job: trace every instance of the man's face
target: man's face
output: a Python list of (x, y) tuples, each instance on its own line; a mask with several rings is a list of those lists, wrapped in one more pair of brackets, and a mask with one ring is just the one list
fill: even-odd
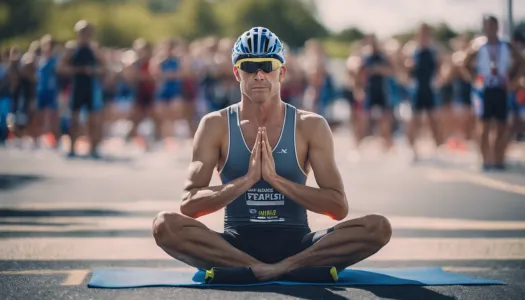
[(421, 26), (419, 32), (420, 43), (424, 45), (426, 45), (430, 43), (431, 37), (431, 30), (429, 26), (425, 24), (424, 24), (422, 25)]
[(488, 19), (484, 21), (484, 34), (488, 37), (496, 37), (498, 32), (498, 24), (495, 20), (491, 19)]
[(91, 41), (93, 34), (93, 29), (89, 26), (82, 29), (78, 32), (79, 40), (85, 43), (89, 43)]
[(240, 83), (240, 86), (242, 94), (254, 103), (260, 104), (273, 98), (279, 96), (281, 83), (284, 78), (286, 71), (286, 66), (283, 66), (271, 72), (266, 73), (259, 69), (256, 73), (248, 73), (236, 67), (232, 68), (237, 79)]
[(41, 47), (42, 53), (49, 54), (51, 53), (53, 49), (53, 45), (52, 41), (48, 40), (44, 40), (46, 41), (41, 42)]

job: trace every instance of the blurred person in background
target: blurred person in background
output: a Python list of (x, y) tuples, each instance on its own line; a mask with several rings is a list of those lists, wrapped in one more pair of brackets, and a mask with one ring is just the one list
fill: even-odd
[[(483, 20), (484, 41), (470, 51), (464, 62), (464, 69), (466, 76), (470, 76), (470, 81), (475, 82), (473, 86), (474, 92), (474, 107), (481, 122), (480, 145), (482, 160), (482, 169), (486, 171), (494, 169), (499, 170), (505, 170), (505, 154), (508, 141), (509, 93), (519, 79), (517, 75), (524, 66), (523, 58), (515, 47), (508, 43), (500, 40), (498, 36), (499, 25), (497, 19), (493, 16), (485, 16)], [(495, 134), (494, 141), (490, 138)]]
[(362, 60), (362, 64), (358, 71), (359, 84), (361, 85), (364, 92), (364, 108), (365, 112), (360, 120), (364, 123), (359, 126), (362, 129), (368, 129), (372, 119), (378, 121), (378, 126), (379, 134), (383, 140), (385, 150), (389, 149), (393, 146), (392, 133), (393, 113), (394, 103), (393, 98), (394, 94), (391, 77), (394, 75), (394, 70), (390, 61), (386, 54), (381, 48), (374, 34), (366, 37), (366, 46), (363, 50), (364, 56)]
[(202, 64), (193, 54), (190, 50), (190, 45), (186, 40), (182, 40), (177, 49), (177, 54), (181, 60), (181, 66), (183, 74), (182, 89), (182, 95), (184, 102), (184, 106), (182, 114), (182, 118), (186, 123), (189, 136), (192, 139), (196, 129), (197, 124), (196, 119), (196, 111), (199, 77), (202, 73)]
[(407, 43), (404, 47), (404, 51), (405, 59), (404, 64), (408, 79), (408, 83), (407, 87), (410, 94), (410, 98), (412, 109), (412, 116), (409, 122), (407, 130), (408, 140), (412, 150), (413, 156), (413, 160), (417, 161), (419, 157), (416, 143), (419, 131), (423, 122), (423, 116), (426, 115), (436, 146), (440, 146), (443, 142), (436, 109), (438, 105), (436, 91), (436, 77), (440, 68), (440, 64), (437, 52), (432, 35), (432, 29), (426, 24), (422, 24), (419, 29), (414, 41)]
[(9, 50), (6, 49), (0, 52), (0, 145), (4, 145), (9, 135), (8, 121), (8, 117), (11, 111), (11, 97), (10, 84), (8, 74), (9, 54)]
[[(364, 79), (360, 77), (364, 74), (358, 71), (362, 68), (363, 60), (361, 53), (361, 46), (357, 47), (353, 46), (350, 54), (346, 62), (346, 65), (348, 81), (347, 85), (348, 89), (343, 91), (344, 96), (349, 102), (351, 109), (350, 123), (351, 125), (355, 147), (357, 149), (361, 142), (366, 137), (364, 101), (365, 95), (363, 83)], [(359, 153), (351, 153), (348, 159), (355, 160), (359, 160)]]
[(95, 48), (92, 42), (94, 31), (93, 25), (84, 20), (77, 22), (74, 28), (77, 35), (74, 52), (65, 51), (66, 53), (59, 62), (58, 70), (62, 73), (71, 76), (71, 109), (72, 113), (70, 131), (70, 149), (68, 157), (76, 157), (75, 144), (81, 132), (80, 115), (81, 109), (86, 109), (88, 113), (87, 120), (87, 127), (90, 150), (90, 156), (95, 159), (100, 158), (98, 151), (98, 146), (102, 138), (102, 132), (101, 111), (103, 108), (103, 95), (100, 78), (105, 73), (105, 63), (102, 56)]
[(302, 106), (305, 110), (318, 113), (321, 115), (325, 116), (325, 110), (335, 96), (335, 92), (333, 82), (331, 77), (327, 70), (327, 57), (319, 41), (312, 39), (305, 42), (305, 51), (303, 59), (303, 71), (305, 72), (307, 84), (304, 95)]
[(15, 50), (12, 54), (11, 69), (16, 87), (13, 88), (13, 110), (15, 118), (15, 128), (14, 132), (17, 139), (15, 143), (17, 147), (22, 147), (22, 138), (29, 137), (34, 141), (35, 137), (35, 132), (34, 115), (36, 95), (36, 75), (37, 45), (32, 43), (27, 52), (20, 56), (19, 52)]
[(104, 107), (102, 113), (101, 119), (102, 133), (103, 138), (107, 136), (111, 124), (114, 118), (113, 117), (114, 103), (116, 98), (119, 78), (121, 76), (122, 68), (118, 55), (118, 51), (112, 49), (107, 47), (101, 47), (100, 53), (106, 63), (106, 69), (100, 80), (101, 80)]
[(161, 135), (165, 142), (168, 142), (168, 138), (172, 136), (173, 130), (173, 122), (181, 116), (184, 110), (184, 103), (182, 97), (182, 85), (183, 75), (179, 57), (177, 57), (175, 51), (177, 44), (174, 39), (167, 39), (160, 44), (159, 52), (152, 66), (153, 73), (156, 79), (156, 87), (157, 91), (156, 96), (155, 113), (160, 120), (160, 129)]
[(50, 35), (46, 35), (40, 39), (41, 50), (41, 54), (38, 61), (37, 68), (37, 101), (35, 119), (36, 126), (35, 130), (37, 139), (48, 132), (52, 134), (51, 146), (55, 147), (59, 146), (58, 142), (60, 137), (59, 127), (58, 104), (58, 98), (59, 90), (57, 72), (58, 57), (54, 50), (55, 42)]
[(284, 78), (281, 89), (281, 96), (284, 102), (297, 106), (301, 105), (302, 98), (306, 84), (306, 79), (302, 70), (299, 62), (300, 60), (297, 56), (292, 54), (288, 46), (284, 44), (285, 49), (285, 53), (287, 53), (287, 76)]
[(214, 57), (214, 62), (217, 66), (218, 72), (216, 79), (215, 91), (214, 96), (217, 102), (221, 104), (220, 109), (224, 108), (231, 104), (237, 102), (240, 96), (240, 91), (237, 80), (231, 70), (231, 50), (235, 42), (234, 40), (227, 38), (223, 38), (218, 41), (217, 51)]
[(151, 44), (143, 39), (137, 39), (133, 44), (133, 48), (137, 55), (137, 59), (131, 66), (129, 69), (129, 81), (133, 87), (134, 91), (134, 102), (130, 117), (132, 123), (132, 127), (127, 138), (136, 137), (137, 135), (137, 130), (142, 121), (143, 121), (147, 118), (152, 118), (155, 124), (155, 138), (158, 139), (161, 137), (160, 131), (161, 127), (161, 116), (154, 113), (153, 107), (155, 100), (156, 83), (153, 75), (152, 68), (153, 48)]
[[(515, 70), (517, 78), (513, 87), (513, 114), (511, 131), (510, 140), (525, 141), (525, 68), (520, 70)], [(521, 31), (516, 31), (513, 36), (512, 41), (515, 48), (520, 52), (522, 57), (525, 57), (525, 30)]]
[(470, 37), (469, 35), (462, 35), (451, 42), (451, 47), (454, 51), (451, 57), (453, 78), (452, 81), (454, 97), (455, 113), (457, 121), (457, 127), (456, 131), (458, 139), (452, 141), (453, 147), (462, 149), (465, 147), (463, 143), (465, 141), (469, 141), (472, 139), (475, 127), (475, 116), (473, 112), (472, 102), (471, 98), (472, 88), (471, 83), (462, 70), (463, 65), (470, 47), (469, 43)]
[(450, 138), (454, 138), (458, 127), (457, 120), (454, 116), (454, 112), (453, 108), (454, 102), (454, 68), (452, 60), (452, 53), (449, 51), (445, 51), (441, 56), (441, 62), (437, 77), (438, 94), (439, 108), (439, 124), (443, 140), (446, 141)]

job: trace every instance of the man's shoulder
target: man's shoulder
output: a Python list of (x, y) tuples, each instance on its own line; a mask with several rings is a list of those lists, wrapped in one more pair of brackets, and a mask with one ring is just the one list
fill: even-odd
[(227, 128), (228, 113), (226, 108), (208, 113), (204, 115), (200, 121), (200, 126), (206, 131), (213, 131), (215, 134)]
[(327, 127), (328, 123), (326, 119), (322, 116), (316, 113), (309, 111), (297, 109), (297, 124), (301, 131), (310, 133), (317, 132)]

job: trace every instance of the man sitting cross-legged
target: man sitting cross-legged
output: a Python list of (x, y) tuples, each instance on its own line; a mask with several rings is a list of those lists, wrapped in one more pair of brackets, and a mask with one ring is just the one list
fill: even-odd
[[(198, 268), (250, 266), (257, 280), (273, 280), (294, 269), (311, 266), (335, 266), (340, 270), (373, 255), (389, 242), (392, 230), (387, 219), (379, 215), (370, 215), (346, 221), (326, 230), (311, 232), (307, 219), (307, 210), (330, 216), (339, 221), (348, 215), (348, 206), (341, 177), (334, 159), (333, 138), (326, 120), (317, 114), (300, 110), (280, 100), (280, 85), (286, 73), (283, 46), (277, 37), (266, 28), (256, 27), (246, 32), (237, 40), (232, 53), (233, 71), (240, 84), (242, 95), (240, 102), (220, 111), (210, 113), (202, 119), (194, 139), (193, 155), (180, 213), (162, 212), (154, 219), (153, 232), (157, 244), (172, 257)], [(218, 211), (225, 206), (225, 232), (218, 233), (209, 229), (195, 218)], [(215, 167), (219, 170), (223, 186), (208, 186)], [(319, 188), (306, 186), (307, 173), (311, 165)]]

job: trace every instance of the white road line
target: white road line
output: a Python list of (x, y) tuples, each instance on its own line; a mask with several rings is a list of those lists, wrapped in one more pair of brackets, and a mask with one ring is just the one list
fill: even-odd
[[(5, 224), (0, 225), (0, 231), (15, 232), (25, 231), (38, 232), (57, 232), (111, 230), (150, 230), (151, 228), (153, 217), (127, 217), (123, 218), (117, 217), (47, 217), (37, 218), (30, 220), (35, 222), (42, 223), (41, 225), (29, 224), (24, 225), (23, 222), (28, 222), (27, 218), (13, 217), (5, 217), (1, 219)], [(474, 220), (447, 218), (413, 217), (406, 216), (386, 215), (395, 230), (410, 229), (443, 230), (525, 230), (525, 221), (502, 221)], [(312, 228), (322, 228), (332, 226), (339, 223), (327, 217), (309, 214), (309, 218)], [(205, 217), (200, 220), (214, 230), (222, 230), (223, 220), (222, 215)], [(355, 218), (362, 215), (352, 214), (347, 219)]]
[[(525, 195), (525, 186), (523, 185), (513, 184), (498, 180), (486, 177), (482, 175), (476, 174), (460, 171), (446, 171), (434, 169), (428, 170), (427, 177), (428, 179), (436, 181), (460, 181), (467, 182), (478, 185), (498, 190), (516, 194)], [(522, 199), (525, 200), (525, 197)]]
[(62, 281), (61, 286), (77, 286), (83, 283), (85, 278), (91, 271), (88, 269), (64, 270), (57, 270), (45, 269), (41, 270), (37, 269), (38, 270), (22, 270), (4, 271), (0, 271), (0, 275), (66, 275), (66, 278)]
[[(41, 217), (28, 220), (31, 222), (37, 222), (43, 224), (23, 224), (29, 219), (20, 217), (2, 217), (4, 224), (0, 225), (0, 232), (18, 232), (22, 231), (41, 232), (59, 232), (82, 231), (113, 230), (150, 230), (152, 225), (153, 217), (98, 217)], [(450, 218), (414, 217), (406, 216), (386, 215), (395, 230), (411, 229), (436, 230), (483, 230), (487, 231), (496, 230), (525, 230), (525, 221), (504, 221), (474, 220)], [(325, 216), (320, 216), (313, 213), (309, 213), (309, 221), (312, 228), (316, 230), (331, 226), (340, 223)], [(219, 231), (223, 230), (223, 212), (218, 212), (217, 215), (206, 216), (198, 219), (212, 229)], [(351, 214), (344, 220), (360, 217), (360, 214)]]
[[(152, 238), (112, 238), (9, 238), (0, 240), (0, 260), (49, 260), (53, 261), (62, 260), (173, 260), (157, 246)], [(401, 261), (410, 261), (417, 260), (421, 261), (444, 260), (458, 261), (465, 260), (525, 260), (525, 238), (501, 238), (496, 239), (474, 238), (393, 238), (388, 245), (375, 255), (368, 259), (374, 261), (396, 260)]]

